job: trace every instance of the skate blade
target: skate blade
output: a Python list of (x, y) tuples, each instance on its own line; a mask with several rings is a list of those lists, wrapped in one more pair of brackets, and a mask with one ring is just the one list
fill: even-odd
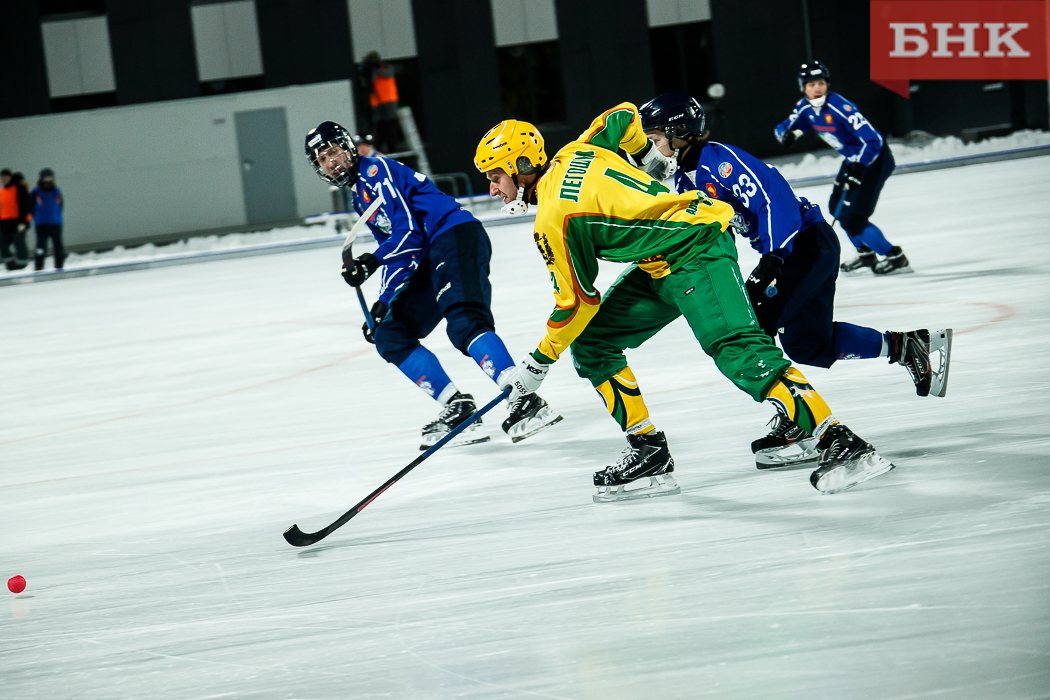
[(549, 408), (545, 408), (536, 416), (513, 426), (507, 433), (511, 438), (513, 443), (517, 443), (546, 429), (563, 420), (563, 417), (559, 414), (555, 414)]
[(819, 453), (816, 448), (818, 438), (807, 438), (780, 448), (770, 448), (762, 450), (756, 453), (756, 467), (760, 470), (766, 470), (799, 468), (811, 465), (819, 460)]
[(948, 380), (953, 333), (952, 329), (945, 329), (931, 333), (929, 352), (930, 359), (931, 379), (930, 394), (940, 397), (945, 397)]
[(895, 468), (893, 464), (877, 453), (873, 452), (852, 462), (839, 465), (826, 471), (819, 469), (813, 472), (811, 476), (811, 484), (818, 490), (826, 494), (831, 494), (841, 492), (881, 475)]
[(597, 493), (592, 496), (593, 503), (603, 503), (674, 495), (681, 494), (681, 488), (671, 474), (663, 474), (655, 476), (641, 478), (629, 483), (612, 486), (600, 486)]
[[(464, 446), (486, 442), (491, 440), (490, 436), (485, 432), (483, 427), (476, 422), (466, 429), (455, 438), (447, 443), (444, 447), (451, 448)], [(434, 436), (433, 441), (424, 440), (420, 446), (420, 451), (425, 451), (442, 439), (444, 435)]]
[(914, 273), (914, 269), (909, 265), (905, 266), (881, 273), (877, 272), (873, 273), (877, 276), (890, 276), (899, 274), (903, 274)]

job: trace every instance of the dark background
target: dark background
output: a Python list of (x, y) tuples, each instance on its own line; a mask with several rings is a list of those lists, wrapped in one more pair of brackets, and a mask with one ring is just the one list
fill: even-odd
[[(787, 117), (799, 95), (795, 74), (799, 64), (812, 57), (824, 61), (832, 72), (832, 88), (857, 104), (875, 127), (889, 136), (903, 136), (915, 130), (973, 140), (1025, 128), (1048, 128), (1047, 81), (915, 81), (909, 101), (871, 82), (868, 77), (868, 1), (856, 0), (711, 0), (712, 21), (649, 29), (645, 0), (556, 0), (558, 40), (496, 48), (489, 0), (412, 0), (418, 56), (396, 61), (402, 104), (412, 105), (434, 172), (468, 172), (477, 190), (485, 185), (471, 163), (479, 137), (503, 118), (531, 119), (544, 133), (549, 154), (579, 134), (597, 114), (624, 100), (640, 104), (661, 92), (678, 89), (698, 96), (708, 110), (712, 138), (733, 143), (763, 158), (787, 152), (771, 136), (775, 125)], [(188, 0), (25, 0), (4, 4), (0, 44), (9, 61), (0, 75), (0, 119), (355, 78), (346, 0), (255, 0), (265, 76), (205, 83), (198, 82)], [(117, 88), (116, 92), (54, 99), (49, 98), (40, 19), (103, 14), (108, 18)], [(368, 129), (367, 99), (355, 84), (360, 130)], [(707, 87), (716, 81), (725, 85), (725, 97), (716, 103), (706, 96)], [(801, 150), (823, 148), (816, 139), (806, 137), (795, 148)], [(324, 42), (317, 39), (320, 27), (347, 27), (346, 31), (326, 30)]]

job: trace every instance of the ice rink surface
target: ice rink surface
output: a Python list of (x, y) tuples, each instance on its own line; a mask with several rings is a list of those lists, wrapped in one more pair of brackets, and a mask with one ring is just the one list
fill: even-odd
[[(629, 356), (658, 427), (668, 433), (682, 496), (605, 505), (591, 503), (591, 473), (617, 459), (624, 441), (588, 383), (576, 377), (568, 357), (554, 367), (540, 392), (566, 419), (546, 432), (514, 446), (498, 429), (504, 409), (485, 419), (492, 443), (440, 451), (324, 542), (303, 551), (287, 546), (280, 534), (293, 523), (312, 531), (330, 522), (418, 455), (419, 429), (438, 408), (363, 342), (358, 304), (339, 276), (336, 248), (11, 287), (0, 291), (0, 358), (0, 576), (25, 575), (29, 588), (0, 604), (0, 698), (852, 698), (1050, 698), (1050, 282), (1050, 157), (899, 176), (890, 179), (874, 220), (912, 260), (916, 275), (839, 279), (838, 318), (883, 329), (955, 328), (948, 397), (919, 399), (905, 371), (882, 360), (842, 362), (830, 370), (802, 368), (841, 418), (899, 468), (844, 494), (822, 495), (809, 486), (808, 471), (757, 472), (749, 447), (772, 414), (719, 376), (681, 320)], [(535, 347), (552, 304), (549, 280), (527, 224), (492, 228), (496, 326), (516, 357)], [(428, 341), (460, 388), (485, 402), (497, 389), (471, 361), (450, 348), (441, 328)], [(800, 191), (825, 206), (829, 186)], [(748, 248), (740, 257), (745, 273), (757, 260)]]

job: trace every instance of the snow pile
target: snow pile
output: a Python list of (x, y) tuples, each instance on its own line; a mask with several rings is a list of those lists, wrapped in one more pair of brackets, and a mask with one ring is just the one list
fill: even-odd
[[(990, 138), (968, 144), (956, 137), (911, 138), (901, 142), (890, 142), (895, 161), (898, 165), (972, 155), (1011, 150), (1036, 146), (1050, 145), (1050, 132), (1037, 130), (1022, 130), (1006, 136)], [(836, 175), (843, 159), (829, 147), (826, 151), (805, 154), (799, 163), (778, 164), (776, 168), (788, 179)]]

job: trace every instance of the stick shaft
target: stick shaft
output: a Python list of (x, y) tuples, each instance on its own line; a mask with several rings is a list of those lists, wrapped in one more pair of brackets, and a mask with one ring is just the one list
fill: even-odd
[(395, 483), (485, 414), (508, 396), (511, 388), (507, 387), (495, 398), (454, 429), (405, 467), (327, 527), (314, 533), (302, 533), (296, 525), (291, 526), (284, 534), (285, 540), (294, 546), (307, 546), (315, 543), (343, 525), (355, 516)]

